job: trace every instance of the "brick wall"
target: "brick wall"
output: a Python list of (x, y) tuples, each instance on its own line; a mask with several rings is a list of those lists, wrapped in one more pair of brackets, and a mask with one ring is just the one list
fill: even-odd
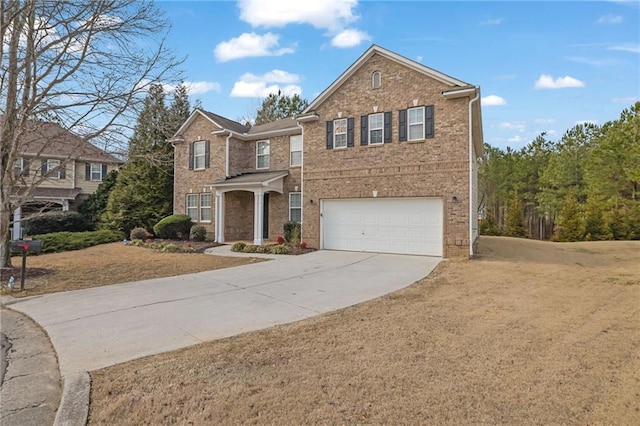
[[(320, 200), (336, 198), (370, 198), (374, 190), (378, 192), (378, 197), (441, 197), (444, 202), (444, 257), (467, 256), (469, 251), (468, 229), (469, 225), (468, 208), (468, 98), (445, 100), (441, 93), (449, 86), (376, 54), (315, 110), (320, 117), (318, 121), (304, 124), (304, 214), (303, 237), (312, 247), (320, 247)], [(414, 99), (418, 106), (434, 105), (435, 125), (435, 137), (417, 142), (398, 142), (398, 110), (414, 107)], [(374, 107), (380, 112), (392, 111), (392, 142), (374, 146), (360, 146), (360, 116), (374, 113)], [(339, 112), (343, 118), (353, 117), (355, 122), (354, 148), (327, 150), (325, 143), (326, 121), (339, 118)], [(371, 76), (374, 71), (382, 71), (382, 86), (375, 89), (371, 87)], [(452, 202), (455, 195), (457, 202)]]

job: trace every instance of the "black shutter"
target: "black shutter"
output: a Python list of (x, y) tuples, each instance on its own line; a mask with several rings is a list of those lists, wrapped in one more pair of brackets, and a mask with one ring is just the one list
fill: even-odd
[(354, 119), (355, 118), (351, 117), (347, 119), (347, 147), (353, 147), (354, 145)]
[(361, 116), (361, 145), (368, 145), (368, 115), (363, 115), (365, 116)]
[(425, 138), (434, 138), (434, 105), (425, 106)]
[(407, 111), (406, 109), (404, 110), (400, 110), (399, 113), (399, 141), (407, 141)]
[(390, 112), (385, 112), (384, 115), (384, 143), (388, 143), (392, 142), (392, 113)]
[(23, 158), (23, 168), (21, 174), (23, 176), (29, 176), (30, 172), (29, 167), (29, 161), (27, 158)]
[(108, 171), (107, 170), (107, 166), (106, 164), (102, 164), (102, 178), (100, 179), (104, 179), (106, 176)]
[(326, 148), (329, 149), (333, 149), (333, 121), (327, 121), (326, 124)]
[(42, 160), (41, 163), (41, 174), (43, 177), (47, 175), (47, 160)]
[(86, 163), (85, 168), (85, 180), (89, 181), (90, 179), (91, 181), (91, 165), (90, 163)]
[(189, 170), (193, 170), (194, 168), (194, 143), (190, 143), (189, 146)]
[(205, 143), (205, 168), (209, 168), (210, 166), (210, 141), (207, 140)]
[(59, 179), (66, 179), (66, 163), (62, 161), (59, 167)]

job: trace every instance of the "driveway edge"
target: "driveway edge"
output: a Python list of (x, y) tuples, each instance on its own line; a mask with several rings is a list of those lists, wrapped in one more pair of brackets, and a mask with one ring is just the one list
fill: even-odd
[(89, 408), (91, 380), (88, 372), (79, 372), (77, 373), (69, 373), (63, 377), (63, 391), (59, 409), (58, 409), (54, 423), (54, 426), (83, 426), (87, 424)]

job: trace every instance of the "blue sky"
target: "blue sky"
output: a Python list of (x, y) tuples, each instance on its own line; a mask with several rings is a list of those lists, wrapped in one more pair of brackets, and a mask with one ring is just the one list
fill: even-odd
[(203, 108), (235, 120), (253, 115), (261, 98), (278, 88), (287, 94), (298, 93), (310, 101), (329, 85), (373, 43), (481, 88), (483, 99), (483, 121), (485, 141), (494, 146), (518, 149), (544, 131), (550, 140), (558, 140), (566, 130), (581, 122), (603, 123), (618, 118), (621, 111), (640, 99), (640, 1), (578, 2), (494, 2), (478, 1), (470, 2), (315, 0), (242, 0), (238, 1), (159, 2), (173, 26), (169, 34), (169, 43), (179, 56), (185, 56), (183, 78), (190, 87), (192, 101), (199, 100)]

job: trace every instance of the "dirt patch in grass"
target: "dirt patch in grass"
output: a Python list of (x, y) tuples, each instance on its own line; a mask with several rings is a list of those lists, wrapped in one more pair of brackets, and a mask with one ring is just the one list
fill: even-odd
[[(37, 256), (28, 256), (27, 261), (27, 277), (25, 281), (25, 291), (15, 291), (11, 294), (15, 297), (22, 297), (48, 293), (109, 285), (119, 283), (199, 272), (242, 265), (263, 260), (251, 258), (240, 258), (224, 257), (199, 253), (162, 253), (151, 249), (126, 245), (119, 242), (100, 245), (81, 250)], [(1, 280), (5, 293), (8, 279), (12, 274), (16, 280), (15, 287), (19, 289), (20, 281), (20, 267), (12, 270), (3, 270)], [(11, 259), (14, 266), (21, 265), (21, 257)], [(210, 247), (212, 243), (202, 243)], [(203, 250), (207, 247), (197, 247)]]
[(90, 424), (547, 424), (640, 424), (640, 285), (627, 283), (640, 275), (640, 242), (550, 243), (483, 236), (478, 260), (443, 262), (430, 277), (406, 289), (360, 305), (293, 324), (271, 328), (119, 365), (92, 373)]

